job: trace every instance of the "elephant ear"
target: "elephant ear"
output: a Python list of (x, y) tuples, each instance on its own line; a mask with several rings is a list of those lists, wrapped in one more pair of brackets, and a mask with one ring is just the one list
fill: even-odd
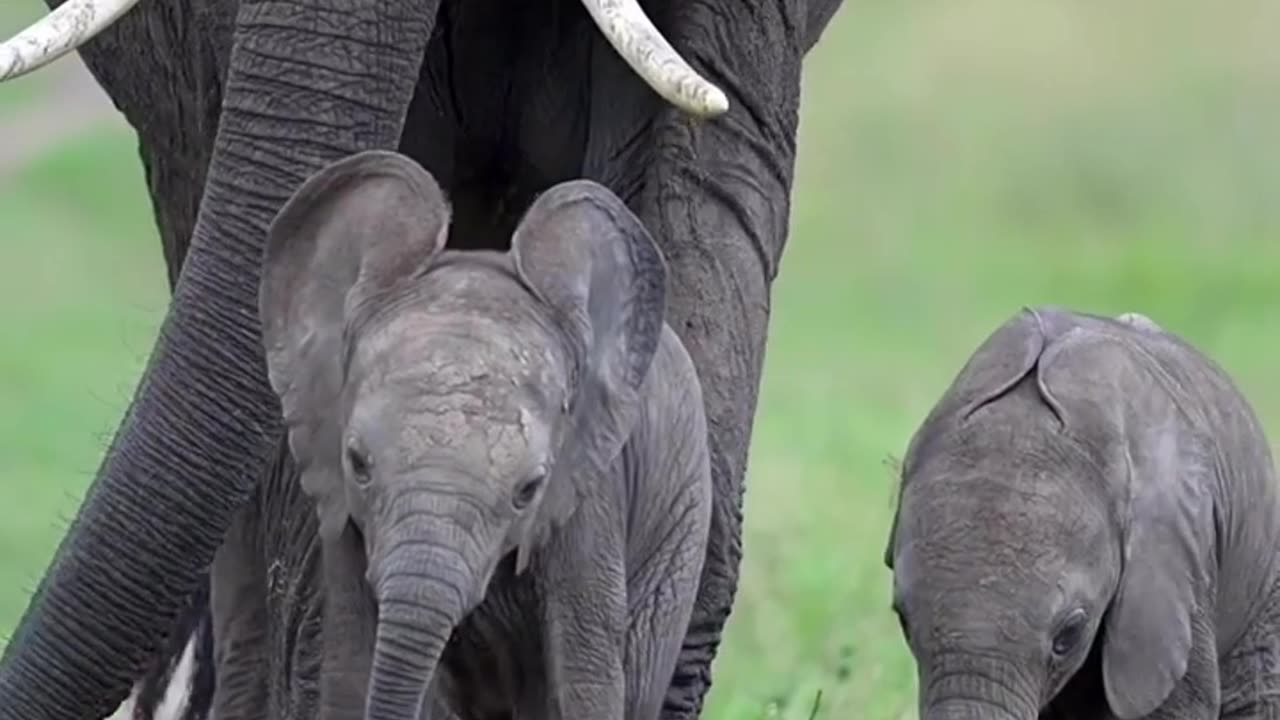
[[(897, 495), (899, 508), (905, 485), (916, 469), (920, 458), (928, 456), (931, 439), (955, 425), (966, 421), (982, 408), (1000, 398), (1032, 374), (1048, 343), (1074, 325), (1075, 321), (1069, 313), (1053, 307), (1025, 308), (1002, 324), (978, 346), (911, 439), (903, 460)], [(898, 523), (898, 510), (894, 511), (883, 556), (885, 567), (892, 569)], [(1049, 408), (1061, 421), (1061, 410), (1050, 395), (1042, 392)]]
[(445, 243), (450, 214), (441, 189), (429, 173), (402, 154), (369, 150), (337, 161), (308, 178), (285, 204), (269, 228), (259, 303), (270, 384), (280, 397), (291, 450), (301, 472), (304, 490), (315, 500), (324, 532), (338, 532), (348, 515), (342, 482), (340, 404), (343, 377), (344, 329), (351, 310), (423, 270)]
[(1112, 712), (1122, 720), (1145, 717), (1162, 705), (1186, 673), (1193, 650), (1193, 618), (1209, 582), (1214, 529), (1212, 496), (1214, 450), (1210, 439), (1180, 398), (1189, 396), (1133, 335), (1081, 329), (1070, 333), (1047, 351), (1041, 368), (1042, 381), (1064, 405), (1073, 434), (1097, 432), (1088, 445), (1110, 447), (1110, 457), (1099, 465), (1114, 469), (1115, 477), (1106, 479), (1116, 489), (1122, 518), (1122, 563), (1118, 586), (1103, 624), (1102, 670), (1105, 693)]
[[(661, 336), (665, 313), (666, 268), (661, 253), (640, 221), (615, 194), (593, 181), (577, 180), (552, 186), (533, 203), (514, 233), (511, 252), (520, 279), (551, 311), (566, 343), (571, 375), (569, 379), (569, 429), (532, 527), (543, 531), (568, 519), (593, 480), (606, 473), (630, 434), (640, 409), (640, 393)], [(527, 560), (529, 545), (536, 541), (531, 537), (523, 542), (520, 557)]]

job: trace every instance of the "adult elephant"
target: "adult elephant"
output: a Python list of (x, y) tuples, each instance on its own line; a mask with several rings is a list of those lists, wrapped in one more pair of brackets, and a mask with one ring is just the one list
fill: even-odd
[(448, 192), (454, 208), (451, 243), (463, 247), (505, 247), (515, 222), (536, 193), (562, 180), (586, 176), (610, 187), (642, 218), (662, 247), (671, 269), (669, 319), (694, 359), (704, 387), (716, 495), (710, 547), (695, 612), (664, 716), (695, 717), (710, 682), (710, 665), (734, 597), (739, 567), (743, 478), (766, 337), (770, 292), (787, 236), (803, 56), (817, 40), (841, 0), (652, 0), (644, 11), (632, 0), (69, 0), (48, 0), (55, 12), (0, 48), (0, 80), (26, 72), (77, 46), (86, 64), (137, 133), (147, 183), (163, 245), (172, 299), (144, 376), (89, 492), (0, 664), (0, 719), (60, 720), (104, 715), (117, 705), (205, 573), (234, 516), (276, 458), (281, 430), (278, 405), (267, 383), (255, 304), (266, 228), (284, 201), (306, 177), (336, 159), (368, 148), (399, 149), (427, 167)]

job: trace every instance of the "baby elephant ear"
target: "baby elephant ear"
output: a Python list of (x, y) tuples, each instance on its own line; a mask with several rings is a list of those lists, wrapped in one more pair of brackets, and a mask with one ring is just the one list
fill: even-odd
[(259, 304), (270, 383), (281, 399), (291, 449), (302, 470), (304, 487), (319, 501), (322, 519), (337, 522), (341, 513), (340, 430), (335, 412), (341, 385), (342, 334), (348, 310), (357, 302), (388, 288), (426, 266), (445, 243), (450, 214), (440, 187), (429, 173), (402, 154), (369, 150), (330, 164), (306, 180), (280, 210), (268, 232)]
[(569, 343), (568, 354), (578, 373), (571, 381), (574, 427), (565, 446), (578, 452), (570, 467), (585, 461), (603, 472), (620, 450), (638, 414), (640, 391), (661, 336), (664, 321), (666, 269), (661, 253), (640, 221), (613, 192), (592, 181), (577, 180), (554, 185), (533, 203), (513, 235), (512, 250), (515, 266), (524, 283), (553, 312)]
[(1103, 620), (1101, 667), (1105, 695), (1112, 713), (1121, 720), (1148, 717), (1165, 703), (1186, 674), (1195, 653), (1208, 653), (1216, 662), (1216, 647), (1197, 646), (1196, 623), (1203, 622), (1204, 600), (1211, 587), (1215, 540), (1213, 488), (1217, 450), (1204, 429), (1188, 416), (1167, 371), (1152, 358), (1141, 335), (1081, 328), (1060, 339), (1047, 354), (1041, 369), (1043, 380), (1083, 427), (1106, 438), (1092, 443), (1099, 448), (1111, 444), (1112, 482), (1123, 499), (1120, 534), (1123, 545), (1117, 588)]
[(1123, 566), (1118, 589), (1106, 617), (1102, 661), (1104, 687), (1111, 710), (1120, 720), (1133, 720), (1152, 714), (1168, 697), (1186, 673), (1193, 653), (1205, 651), (1195, 647), (1194, 625), (1200, 597), (1209, 584), (1213, 539), (1213, 508), (1208, 488), (1213, 484), (1211, 445), (1196, 431), (1186, 426), (1171, 407), (1167, 417), (1144, 417), (1130, 427), (1130, 506), (1124, 536)]
[(975, 349), (911, 439), (903, 459), (901, 476), (904, 481), (914, 473), (919, 458), (928, 455), (927, 449), (940, 424), (948, 425), (965, 422), (975, 413), (1011, 390), (1031, 374), (1049, 342), (1071, 322), (1069, 317), (1054, 307), (1024, 308), (999, 326)]
[(959, 374), (949, 391), (950, 399), (960, 405), (962, 417), (966, 418), (982, 407), (1004, 395), (1032, 372), (1049, 343), (1076, 323), (1055, 307), (1038, 308), (1026, 308), (1003, 324), (978, 348)]
[[(1052, 306), (1034, 308), (1025, 307), (998, 327), (976, 348), (910, 440), (902, 462), (897, 490), (898, 506), (892, 519), (882, 559), (885, 566), (892, 570), (903, 490), (917, 468), (919, 460), (930, 455), (930, 444), (938, 436), (940, 427), (964, 422), (984, 407), (999, 399), (1032, 374), (1049, 344), (1077, 323), (1068, 311)], [(1064, 421), (1062, 409), (1050, 393), (1042, 391), (1041, 395), (1048, 410)]]

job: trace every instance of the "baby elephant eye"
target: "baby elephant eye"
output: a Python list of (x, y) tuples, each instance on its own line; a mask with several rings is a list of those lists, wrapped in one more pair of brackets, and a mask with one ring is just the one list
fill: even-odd
[(346, 454), (349, 467), (354, 480), (359, 484), (363, 485), (368, 483), (370, 479), (371, 462), (367, 454), (354, 440), (348, 443)]
[(1087, 622), (1087, 617), (1084, 609), (1076, 609), (1069, 614), (1061, 624), (1054, 636), (1052, 650), (1055, 656), (1061, 658), (1073, 652), (1080, 644), (1084, 638)]
[(532, 477), (523, 481), (517, 486), (512, 502), (516, 510), (522, 510), (528, 507), (536, 497), (546, 477), (544, 473), (538, 473)]

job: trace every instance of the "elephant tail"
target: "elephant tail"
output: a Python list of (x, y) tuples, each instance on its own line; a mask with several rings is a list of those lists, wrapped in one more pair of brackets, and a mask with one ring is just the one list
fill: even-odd
[(135, 686), (133, 705), (129, 720), (206, 720), (210, 714), (216, 682), (213, 641), (209, 577), (206, 573), (172, 628), (166, 641)]

